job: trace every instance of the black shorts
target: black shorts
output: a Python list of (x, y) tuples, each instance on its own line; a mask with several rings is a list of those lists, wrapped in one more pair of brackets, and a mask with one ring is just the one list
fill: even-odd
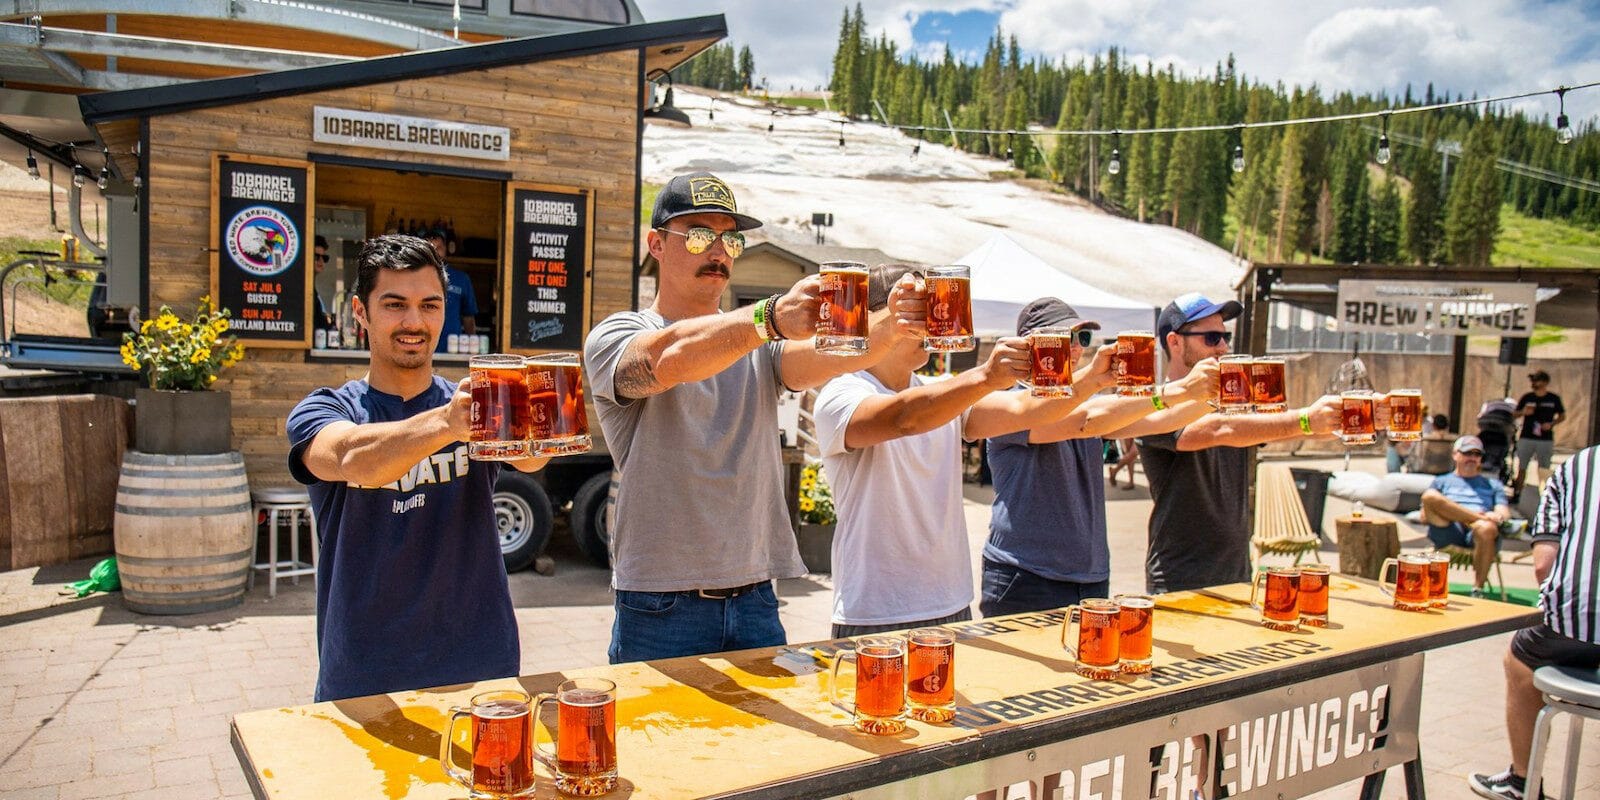
[(1510, 645), (1511, 653), (1520, 661), (1531, 669), (1537, 669), (1544, 666), (1565, 666), (1591, 669), (1600, 668), (1600, 645), (1587, 643), (1564, 636), (1554, 631), (1545, 622), (1535, 626), (1518, 630), (1514, 635)]

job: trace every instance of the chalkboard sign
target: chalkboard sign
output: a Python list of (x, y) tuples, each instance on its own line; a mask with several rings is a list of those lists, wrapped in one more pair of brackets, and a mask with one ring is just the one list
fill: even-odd
[(309, 228), (310, 183), (308, 167), (303, 163), (218, 157), (215, 165), (212, 294), (218, 306), (232, 312), (232, 332), (253, 345), (294, 347), (309, 345), (308, 298), (310, 287), (307, 279), (313, 233)]
[(510, 350), (581, 350), (586, 331), (588, 274), (591, 256), (592, 206), (588, 190), (521, 184), (511, 186), (508, 207), (509, 254), (506, 281), (508, 341)]

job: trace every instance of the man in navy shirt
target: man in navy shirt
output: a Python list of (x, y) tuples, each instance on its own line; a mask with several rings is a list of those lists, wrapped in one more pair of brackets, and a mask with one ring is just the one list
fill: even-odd
[[(370, 340), (370, 370), (363, 379), (314, 391), (293, 409), (287, 422), (290, 473), (309, 488), (321, 539), (317, 586), (317, 620), (320, 667), (315, 699), (321, 701), (474, 681), (519, 674), (520, 647), (491, 505), (499, 465), (467, 458), (471, 397), (467, 381), (455, 384), (432, 373), (432, 352), (444, 322), (446, 285), (443, 264), (424, 240), (391, 234), (367, 241), (360, 254), (353, 312)], [(527, 473), (541, 468), (546, 459), (526, 459), (510, 465)]]
[(1482, 596), (1482, 589), (1494, 560), (1500, 526), (1510, 519), (1510, 511), (1505, 502), (1504, 487), (1499, 480), (1481, 474), (1484, 445), (1478, 436), (1467, 435), (1457, 438), (1452, 448), (1452, 457), (1456, 465), (1454, 472), (1438, 476), (1422, 496), (1423, 518), (1429, 525), (1428, 536), (1438, 548), (1449, 545), (1473, 548), (1475, 575), (1472, 593), (1474, 597)]
[[(476, 316), (478, 309), (474, 289), (468, 274), (444, 262), (447, 251), (446, 233), (440, 229), (431, 229), (425, 235), (440, 263), (444, 265), (446, 277), (446, 295), (443, 326), (435, 346), (435, 352), (446, 352), (448, 348), (448, 337), (458, 334), (473, 336), (477, 335)], [(469, 346), (463, 346), (459, 352), (476, 353), (476, 343)]]

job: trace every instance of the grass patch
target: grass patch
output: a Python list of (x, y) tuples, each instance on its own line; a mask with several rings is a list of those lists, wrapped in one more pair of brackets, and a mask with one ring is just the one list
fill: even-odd
[(1561, 221), (1528, 217), (1507, 206), (1502, 206), (1500, 219), (1501, 229), (1492, 258), (1492, 263), (1499, 266), (1569, 267), (1600, 266), (1600, 232)]
[[(29, 266), (14, 270), (6, 279), (12, 290), (30, 291), (58, 303), (86, 308), (96, 273), (91, 271), (66, 270), (48, 264), (43, 267)], [(60, 239), (38, 239), (23, 237), (0, 237), (0, 267), (38, 253), (59, 254), (61, 247)]]
[(817, 110), (828, 110), (827, 102), (822, 98), (798, 97), (771, 97), (770, 101), (777, 104), (795, 107), (799, 107)]
[(665, 186), (642, 181), (641, 185), (640, 214), (640, 226), (643, 230), (649, 228), (651, 216), (657, 196)]

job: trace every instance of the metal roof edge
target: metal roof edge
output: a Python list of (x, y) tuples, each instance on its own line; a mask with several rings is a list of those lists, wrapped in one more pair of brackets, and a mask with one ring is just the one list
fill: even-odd
[(94, 124), (136, 117), (152, 116), (319, 91), (441, 75), (643, 47), (715, 36), (722, 39), (728, 34), (724, 14), (522, 38), (457, 47), (419, 51), (303, 68), (121, 91), (82, 95), (77, 99), (86, 122)]

